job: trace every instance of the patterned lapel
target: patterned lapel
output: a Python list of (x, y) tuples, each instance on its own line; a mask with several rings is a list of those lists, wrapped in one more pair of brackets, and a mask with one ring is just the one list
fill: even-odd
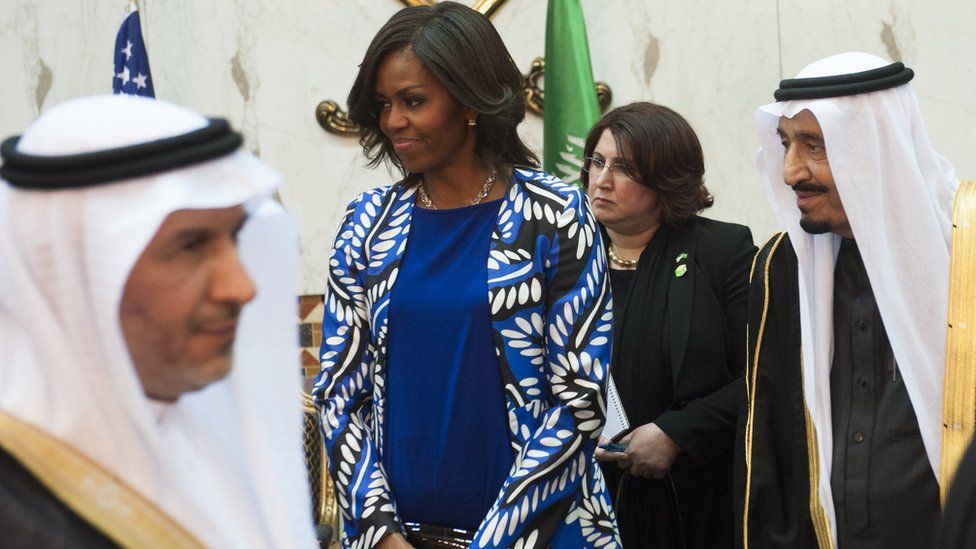
[[(575, 219), (564, 218), (567, 199), (553, 190), (553, 185), (564, 185), (544, 172), (515, 168), (512, 185), (500, 208), (498, 220), (492, 239), (488, 262), (488, 296), (497, 357), (505, 389), (507, 404), (510, 411), (533, 404), (535, 416), (542, 412), (541, 404), (547, 397), (548, 386), (544, 381), (545, 346), (544, 324), (546, 315), (549, 277), (557, 266), (548, 264), (552, 258), (551, 246), (555, 245), (555, 226), (564, 226)], [(513, 435), (519, 436), (517, 425), (513, 425)]]
[[(521, 210), (526, 203), (526, 191), (519, 172), (515, 169), (512, 176), (511, 186), (500, 206), (495, 228), (492, 233), (487, 264), (488, 282), (488, 297), (491, 314), (492, 332), (497, 336), (495, 340), (496, 353), (505, 390), (506, 403), (509, 410), (524, 406), (526, 401), (519, 387), (520, 378), (512, 369), (505, 352), (506, 340), (504, 334), (509, 333), (501, 323), (503, 317), (508, 318), (505, 303), (509, 298), (504, 288), (526, 271), (533, 269), (531, 254), (519, 253), (516, 243), (522, 223)], [(517, 301), (517, 293), (512, 292), (512, 299)]]
[(367, 243), (366, 254), (367, 269), (365, 286), (367, 290), (371, 321), (372, 337), (379, 347), (385, 349), (391, 291), (395, 283), (407, 244), (412, 218), (416, 188), (397, 185), (392, 188), (387, 200), (379, 204), (367, 205), (367, 213), (373, 216), (373, 211), (379, 211), (376, 219), (365, 239)]

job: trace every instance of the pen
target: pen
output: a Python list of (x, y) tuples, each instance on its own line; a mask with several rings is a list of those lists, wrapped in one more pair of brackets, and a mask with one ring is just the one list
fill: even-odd
[(630, 434), (634, 430), (633, 426), (622, 431), (613, 437), (611, 439), (611, 443), (615, 444), (620, 442), (620, 440)]

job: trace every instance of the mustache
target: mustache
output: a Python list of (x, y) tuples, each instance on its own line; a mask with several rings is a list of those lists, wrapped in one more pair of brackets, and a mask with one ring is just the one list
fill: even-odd
[(239, 319), (242, 307), (237, 305), (227, 305), (223, 310), (216, 312), (205, 317), (196, 319), (192, 324), (192, 329), (203, 329), (210, 326), (232, 322), (239, 322)]
[(825, 193), (829, 190), (826, 187), (815, 183), (807, 182), (801, 182), (796, 184), (792, 186), (792, 191), (797, 192), (814, 192)]

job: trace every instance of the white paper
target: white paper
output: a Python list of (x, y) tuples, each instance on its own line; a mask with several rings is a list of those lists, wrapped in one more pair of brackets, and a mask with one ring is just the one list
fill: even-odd
[(606, 421), (603, 432), (604, 437), (611, 439), (617, 435), (630, 427), (630, 422), (626, 415), (615, 386), (612, 376), (608, 374), (607, 379), (607, 400)]

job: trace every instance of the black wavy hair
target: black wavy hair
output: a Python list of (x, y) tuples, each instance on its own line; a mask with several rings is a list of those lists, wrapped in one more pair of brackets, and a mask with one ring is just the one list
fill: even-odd
[(486, 162), (538, 167), (538, 159), (521, 140), (516, 129), (525, 116), (526, 102), (523, 77), (494, 27), (484, 15), (462, 4), (444, 0), (433, 5), (404, 8), (396, 13), (378, 32), (369, 45), (347, 100), (350, 119), (360, 126), (360, 143), (371, 167), (387, 161), (407, 176), (406, 170), (394, 152), (392, 144), (379, 129), (379, 106), (374, 97), (378, 66), (386, 56), (408, 46), (430, 72), (462, 105), (479, 112), (476, 130), (476, 154)]

